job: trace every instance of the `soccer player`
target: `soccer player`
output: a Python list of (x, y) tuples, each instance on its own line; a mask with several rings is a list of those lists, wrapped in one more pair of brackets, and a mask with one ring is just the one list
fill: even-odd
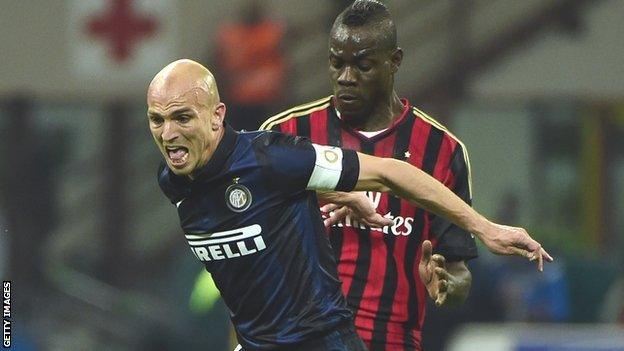
[(268, 131), (237, 133), (224, 122), (227, 107), (220, 101), (214, 77), (205, 67), (191, 60), (179, 60), (168, 65), (157, 74), (149, 85), (147, 97), (149, 127), (155, 142), (165, 160), (159, 169), (158, 180), (162, 190), (177, 209), (181, 225), (192, 252), (211, 274), (229, 309), (238, 340), (244, 350), (366, 350), (353, 327), (352, 315), (342, 294), (336, 266), (320, 215), (314, 190), (367, 190), (385, 192), (391, 191), (453, 221), (476, 234), (494, 252), (515, 254), (540, 261), (548, 254), (522, 229), (497, 225), (482, 217), (444, 186), (423, 172), (401, 161), (373, 157), (350, 150), (312, 144), (306, 139)]
[[(336, 19), (331, 30), (329, 44), (329, 73), (334, 95), (286, 111), (269, 119), (260, 127), (309, 138), (315, 143), (337, 146), (381, 157), (391, 157), (408, 162), (428, 173), (451, 189), (467, 203), (471, 204), (470, 169), (466, 147), (442, 125), (404, 99), (400, 99), (394, 89), (394, 77), (402, 61), (403, 53), (397, 45), (396, 29), (387, 9), (382, 3), (372, 0), (358, 0), (346, 8)], [(448, 221), (424, 211), (418, 206), (394, 196), (370, 191), (369, 196), (378, 212), (391, 221), (381, 228), (371, 228), (361, 224), (366, 222), (352, 216), (340, 216), (350, 208), (328, 205), (323, 208), (336, 211), (326, 222), (332, 224), (329, 235), (338, 264), (339, 274), (349, 307), (356, 313), (355, 324), (358, 332), (371, 350), (421, 350), (421, 331), (425, 315), (426, 290), (438, 306), (462, 304), (467, 297), (471, 283), (471, 275), (466, 265), (467, 260), (477, 257), (475, 242), (471, 234)], [(357, 207), (363, 202), (352, 194), (338, 201)]]

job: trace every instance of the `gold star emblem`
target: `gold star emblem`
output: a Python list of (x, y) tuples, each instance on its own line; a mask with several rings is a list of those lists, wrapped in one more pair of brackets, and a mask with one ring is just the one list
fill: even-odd
[(409, 158), (411, 155), (412, 154), (408, 151), (407, 150), (404, 154), (405, 158)]

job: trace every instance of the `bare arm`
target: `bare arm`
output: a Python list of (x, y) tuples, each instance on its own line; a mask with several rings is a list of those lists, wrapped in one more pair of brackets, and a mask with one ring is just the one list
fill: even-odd
[(388, 192), (419, 205), (423, 209), (445, 218), (462, 228), (472, 233), (487, 246), (489, 250), (497, 254), (522, 256), (529, 259), (538, 261), (538, 269), (543, 271), (543, 258), (552, 262), (552, 257), (543, 249), (539, 243), (532, 239), (524, 229), (500, 225), (491, 222), (474, 210), (450, 190), (442, 184), (421, 170), (405, 162), (393, 159), (376, 157), (358, 153), (360, 164), (359, 178), (354, 191), (366, 190), (384, 192)]
[(405, 162), (393, 159), (376, 157), (358, 153), (360, 164), (359, 178), (354, 191), (367, 190), (391, 193), (418, 205), (428, 211), (443, 217), (463, 228), (475, 234), (479, 234), (488, 221), (442, 184), (423, 171)]

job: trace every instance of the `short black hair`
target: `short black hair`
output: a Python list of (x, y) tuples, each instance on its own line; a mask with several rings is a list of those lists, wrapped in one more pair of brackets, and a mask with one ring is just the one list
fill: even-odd
[(339, 25), (343, 25), (349, 27), (375, 27), (376, 31), (384, 37), (383, 42), (392, 47), (397, 47), (397, 31), (388, 9), (385, 4), (377, 0), (356, 0), (341, 12), (336, 19), (333, 26), (334, 29)]
[(342, 24), (353, 27), (362, 26), (368, 23), (383, 19), (390, 18), (389, 12), (386, 6), (382, 3), (376, 0), (356, 0), (342, 12), (339, 16), (341, 19)]

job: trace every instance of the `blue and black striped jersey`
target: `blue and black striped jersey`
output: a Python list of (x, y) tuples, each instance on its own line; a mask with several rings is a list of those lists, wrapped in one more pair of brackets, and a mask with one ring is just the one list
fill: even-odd
[(342, 294), (335, 261), (323, 225), (313, 189), (350, 191), (356, 185), (359, 171), (358, 155), (353, 151), (330, 147), (314, 145), (307, 139), (274, 132), (259, 132), (239, 133), (227, 126), (223, 138), (208, 163), (196, 175), (193, 180), (175, 175), (164, 163), (159, 169), (158, 180), (163, 191), (177, 208), (182, 228), (193, 253), (211, 274), (227, 305), (241, 345), (246, 349), (264, 350), (293, 345), (324, 334), (346, 323), (352, 323), (352, 315)]

